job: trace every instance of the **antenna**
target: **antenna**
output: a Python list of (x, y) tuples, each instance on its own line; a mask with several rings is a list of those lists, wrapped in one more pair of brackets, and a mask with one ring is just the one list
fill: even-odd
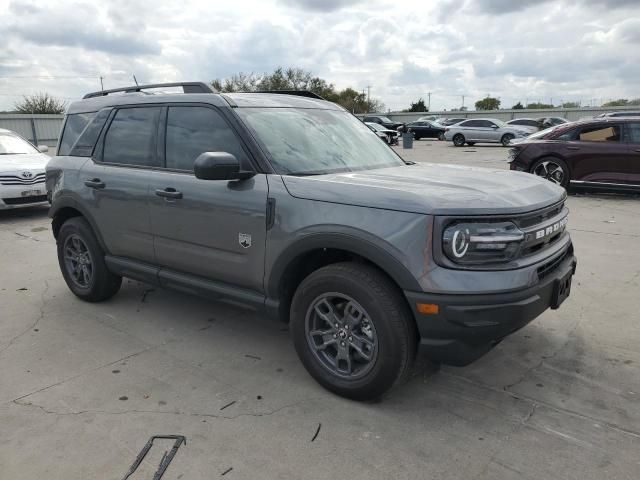
[(135, 74), (133, 74), (133, 78), (136, 85), (137, 86), (139, 86), (138, 82), (136, 78)]

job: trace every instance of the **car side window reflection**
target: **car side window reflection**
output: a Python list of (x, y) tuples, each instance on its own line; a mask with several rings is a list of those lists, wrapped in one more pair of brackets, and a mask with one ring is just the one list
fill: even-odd
[(585, 128), (580, 131), (577, 140), (591, 142), (619, 142), (621, 138), (621, 130), (619, 125), (607, 125), (605, 126), (598, 126)]
[(640, 123), (629, 123), (628, 126), (628, 142), (638, 144), (640, 144)]

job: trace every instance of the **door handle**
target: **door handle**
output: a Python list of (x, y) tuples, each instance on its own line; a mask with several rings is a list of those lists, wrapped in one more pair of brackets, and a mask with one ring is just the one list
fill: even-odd
[(98, 178), (91, 178), (93, 179), (89, 179), (84, 182), (85, 186), (95, 189), (104, 189), (107, 185)]
[(168, 187), (164, 189), (157, 189), (155, 192), (156, 195), (161, 197), (173, 199), (181, 199), (183, 196), (182, 192), (177, 191), (176, 189), (171, 187)]
[(580, 147), (574, 146), (567, 146), (566, 148), (569, 150), (580, 150)]
[(640, 153), (640, 149), (635, 149), (634, 151), (638, 153)]

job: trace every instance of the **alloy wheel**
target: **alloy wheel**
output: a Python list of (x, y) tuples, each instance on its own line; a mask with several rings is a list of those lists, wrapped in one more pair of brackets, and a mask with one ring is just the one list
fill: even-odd
[(323, 367), (335, 375), (343, 378), (354, 379), (360, 378), (367, 374), (374, 366), (378, 355), (378, 341), (375, 328), (367, 312), (360, 304), (350, 297), (344, 294), (332, 292), (321, 295), (312, 302), (305, 319), (305, 330), (307, 342), (313, 354)]
[(93, 280), (93, 262), (87, 245), (79, 235), (73, 234), (68, 236), (65, 240), (63, 252), (64, 252), (64, 261), (67, 272), (75, 284), (82, 288), (90, 288)]
[(562, 185), (565, 177), (565, 173), (562, 167), (558, 164), (552, 161), (543, 161), (534, 169), (533, 173), (538, 176), (539, 176), (559, 185)]

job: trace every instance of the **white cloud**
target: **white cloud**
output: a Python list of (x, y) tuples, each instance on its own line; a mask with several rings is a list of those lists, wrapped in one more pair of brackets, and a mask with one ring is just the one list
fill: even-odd
[(360, 91), (367, 87), (391, 109), (403, 108), (430, 91), (433, 109), (458, 107), (466, 94), (466, 105), (489, 93), (501, 97), (504, 106), (528, 99), (586, 100), (596, 98), (640, 97), (636, 80), (640, 71), (640, 4), (632, 0), (569, 0), (526, 2), (499, 0), (478, 0), (429, 2), (381, 0), (360, 1), (338, 0), (238, 0), (232, 4), (199, 0), (114, 0), (97, 5), (92, 1), (0, 0), (0, 110), (11, 108), (20, 95), (43, 90), (70, 100), (99, 87), (99, 76), (104, 76), (105, 88), (130, 84), (134, 73), (140, 81), (209, 80), (239, 72), (267, 72), (278, 66), (297, 66), (310, 70), (341, 88), (350, 86)]

